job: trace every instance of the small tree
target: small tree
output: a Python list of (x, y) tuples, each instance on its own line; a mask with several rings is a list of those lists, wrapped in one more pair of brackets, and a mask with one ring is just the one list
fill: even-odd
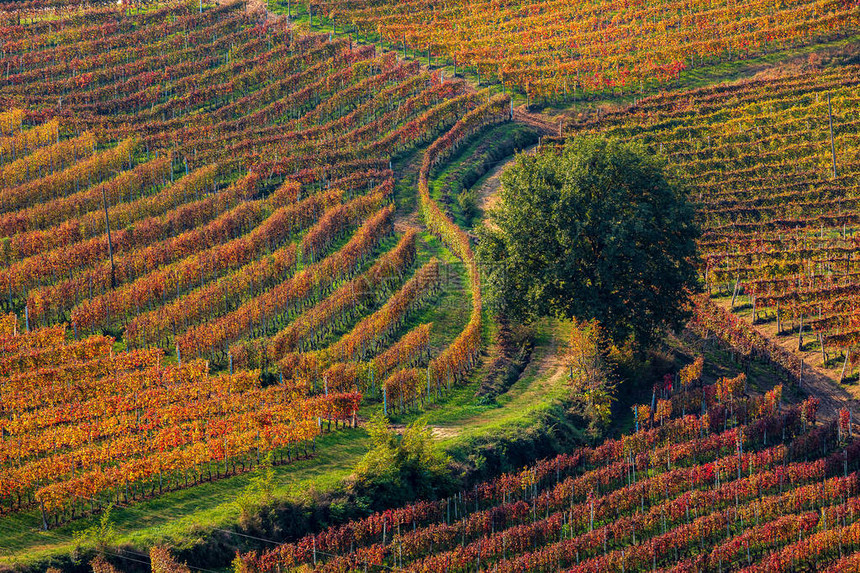
[(190, 573), (191, 571), (189, 567), (183, 563), (178, 563), (173, 557), (169, 549), (163, 546), (153, 546), (150, 550), (150, 560), (152, 573)]
[(581, 399), (585, 413), (590, 418), (593, 432), (606, 427), (610, 421), (612, 404), (616, 400), (614, 395), (616, 386), (613, 373), (602, 350), (606, 345), (602, 340), (601, 329), (595, 320), (582, 324), (575, 324), (571, 336), (568, 349), (563, 358), (569, 372), (569, 380), (575, 396)]
[(586, 321), (597, 320), (613, 344), (620, 344), (633, 337), (640, 346), (648, 345), (661, 329), (681, 327), (687, 317), (685, 301), (689, 291), (698, 288), (695, 266), (697, 230), (694, 211), (683, 188), (666, 177), (664, 163), (639, 146), (600, 138), (584, 137), (569, 141), (559, 154), (551, 151), (532, 156), (521, 154), (513, 166), (503, 173), (499, 205), (490, 212), (488, 224), (479, 230), (479, 256), (489, 270), (490, 291), (510, 317), (526, 321), (545, 315)]
[(449, 467), (451, 460), (433, 439), (431, 429), (421, 420), (411, 423), (399, 435), (387, 426), (387, 418), (376, 413), (366, 425), (374, 446), (358, 464), (353, 479), (354, 491), (368, 498), (372, 507), (383, 507), (382, 500), (389, 504), (402, 503), (420, 498), (435, 498), (440, 491), (447, 491), (454, 482)]
[(73, 534), (74, 542), (77, 549), (92, 548), (100, 555), (104, 555), (116, 542), (117, 536), (114, 523), (112, 516), (114, 506), (111, 502), (102, 513), (97, 524)]
[(257, 467), (248, 484), (235, 501), (240, 510), (242, 523), (247, 523), (264, 507), (274, 502), (275, 475), (274, 470), (274, 454), (270, 450)]

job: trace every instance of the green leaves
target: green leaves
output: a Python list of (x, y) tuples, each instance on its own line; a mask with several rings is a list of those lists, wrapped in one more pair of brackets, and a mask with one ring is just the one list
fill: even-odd
[(83, 549), (95, 549), (100, 555), (116, 544), (117, 535), (114, 522), (111, 516), (114, 504), (110, 503), (106, 507), (102, 513), (98, 523), (93, 525), (88, 528), (78, 531), (73, 534), (74, 543), (78, 550)]
[(421, 419), (410, 424), (399, 435), (387, 425), (387, 419), (377, 413), (366, 424), (374, 446), (359, 463), (356, 469), (356, 481), (362, 491), (367, 491), (371, 500), (392, 499), (405, 501), (417, 498), (433, 498), (440, 491), (445, 491), (454, 483), (449, 467), (451, 460), (435, 442), (430, 428)]
[(599, 321), (613, 342), (620, 343), (632, 336), (641, 344), (647, 344), (660, 329), (681, 327), (686, 316), (684, 303), (688, 291), (697, 288), (697, 275), (692, 264), (699, 232), (694, 223), (694, 212), (683, 190), (664, 176), (664, 165), (641, 147), (599, 138), (576, 138), (561, 148), (550, 148), (535, 156), (519, 155), (514, 166), (503, 174), (501, 197), (497, 208), (490, 213), (488, 224), (480, 230), (479, 256), (487, 268), (491, 293), (510, 316), (524, 321), (546, 315)]

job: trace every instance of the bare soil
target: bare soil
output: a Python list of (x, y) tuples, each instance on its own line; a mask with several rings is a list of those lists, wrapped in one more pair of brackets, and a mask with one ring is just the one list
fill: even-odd
[[(802, 387), (807, 393), (818, 398), (821, 402), (819, 412), (821, 418), (830, 419), (835, 417), (839, 409), (848, 408), (855, 414), (860, 414), (860, 386), (840, 384), (839, 379), (841, 368), (836, 370), (824, 368), (822, 356), (819, 350), (809, 350), (810, 343), (814, 338), (810, 335), (804, 336), (804, 350), (798, 350), (798, 335), (777, 335), (777, 328), (776, 321), (770, 322), (760, 322), (754, 325), (755, 329), (783, 348), (803, 359), (804, 363), (804, 369)], [(730, 306), (730, 302), (726, 300), (721, 300), (716, 303), (728, 310)], [(752, 320), (751, 314), (738, 316), (750, 324)], [(783, 324), (784, 331), (787, 325)]]

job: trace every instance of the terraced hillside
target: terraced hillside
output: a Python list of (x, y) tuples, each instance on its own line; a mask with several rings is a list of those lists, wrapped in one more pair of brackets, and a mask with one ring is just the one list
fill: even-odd
[[(720, 309), (703, 301), (703, 319), (723, 319), (727, 337), (741, 350), (757, 346), (799, 378), (800, 360), (828, 367), (837, 379), (848, 375), (858, 355), (857, 286), (858, 172), (858, 98), (860, 94), (858, 67), (848, 66), (753, 80), (687, 92), (675, 92), (647, 98), (626, 112), (607, 114), (582, 126), (568, 125), (571, 132), (604, 134), (642, 143), (655, 153), (663, 153), (679, 177), (689, 184), (693, 198), (697, 200), (703, 233), (701, 240), (701, 272), (705, 291), (720, 301)], [(722, 308), (736, 308), (747, 320), (776, 339), (778, 345), (768, 346), (741, 322), (722, 316)]]
[[(179, 3), (147, 9), (92, 8), (86, 21), (75, 15), (32, 28), (9, 26), (15, 37), (5, 44), (4, 65), (9, 71), (0, 93), (31, 111), (10, 111), (4, 116), (2, 213), (4, 306), (20, 315), (22, 328), (66, 322), (75, 337), (102, 331), (120, 336), (130, 349), (159, 345), (182, 356), (207, 358), (219, 367), (270, 367), (285, 359), (291, 375), (299, 353), (335, 343), (326, 362), (366, 361), (399, 337), (404, 318), (427, 300), (438, 284), (438, 264), (416, 250), (417, 233), (405, 227), (395, 234), (391, 158), (427, 143), (485, 100), (485, 95), (467, 93), (463, 81), (447, 81), (395, 56), (326, 35), (297, 36), (286, 23), (267, 25), (240, 3), (226, 3), (199, 12)], [(401, 362), (411, 364), (426, 352), (427, 325), (417, 328), (386, 356), (389, 366), (376, 372), (377, 385)], [(331, 382), (350, 376), (356, 372), (332, 371)]]
[[(104, 543), (92, 570), (109, 573), (121, 562), (141, 559), (154, 570), (189, 571), (170, 554), (195, 555), (194, 563), (224, 568), (236, 552), (237, 571), (408, 569), (420, 571), (776, 571), (857, 569), (858, 450), (851, 410), (838, 400), (796, 399), (808, 381), (785, 402), (772, 379), (804, 380), (804, 365), (822, 365), (833, 378), (850, 379), (860, 355), (857, 262), (860, 67), (835, 66), (637, 99), (709, 69), (718, 75), (739, 62), (854, 41), (860, 15), (856, 2), (825, 0), (785, 2), (532, 3), (320, 0), (279, 3), (276, 14), (246, 2), (89, 3), (32, 0), (0, 5), (0, 320), (0, 564), (76, 567), (78, 535), (99, 537), (116, 517), (125, 548)], [(613, 412), (613, 429), (632, 424), (636, 431), (476, 485), (467, 473), (512, 444), (524, 450), (542, 437), (479, 439), (476, 433), (555, 431), (547, 408), (578, 421), (573, 367), (561, 356), (578, 323), (539, 325), (532, 368), (533, 339), (501, 351), (498, 340), (482, 365), (482, 344), (496, 333), (484, 297), (473, 237), (451, 220), (472, 223), (477, 190), (464, 191), (497, 161), (491, 134), (514, 133), (500, 123), (523, 118), (546, 132), (557, 124), (512, 104), (519, 91), (530, 105), (637, 98), (630, 109), (574, 118), (560, 127), (565, 134), (602, 134), (640, 143), (668, 159), (676, 178), (686, 180), (699, 207), (702, 285), (690, 330), (731, 344), (731, 355), (768, 357), (767, 383), (750, 391), (743, 373), (704, 384), (700, 360), (655, 385), (651, 404)], [(446, 471), (469, 490), (324, 529), (346, 519), (340, 498), (320, 510), (315, 486), (338, 488), (372, 441), (357, 425), (377, 411), (407, 423), (430, 410), (438, 447), (473, 448)], [(275, 511), (237, 518), (242, 495), (276, 474)], [(286, 539), (295, 492), (307, 494), (316, 516), (300, 539)], [(560, 154), (562, 139), (544, 137), (535, 153)], [(649, 394), (652, 381), (636, 379), (623, 390)], [(498, 378), (488, 397), (473, 372)], [(601, 431), (576, 427), (577, 441)], [(356, 505), (348, 515), (369, 514), (368, 505)], [(818, 423), (819, 409), (838, 418)]]
[(490, 481), (446, 499), (423, 502), (372, 515), (265, 551), (241, 556), (243, 571), (275, 571), (291, 568), (331, 571), (396, 568), (412, 571), (721, 571), (854, 571), (859, 548), (857, 532), (858, 445), (846, 410), (837, 422), (817, 423), (815, 398), (784, 411), (779, 405), (781, 387), (759, 397), (746, 396), (744, 374), (702, 387), (693, 366), (682, 370), (680, 387), (663, 388), (653, 412), (648, 404), (636, 407), (638, 431), (592, 448), (583, 448)]
[(540, 0), (528, 2), (458, 0), (441, 4), (427, 0), (400, 1), (316, 0), (311, 3), (317, 18), (333, 22), (335, 28), (373, 38), (403, 53), (454, 66), (455, 71), (469, 71), (480, 82), (489, 80), (528, 95), (529, 101), (570, 103), (599, 94), (630, 95), (649, 93), (684, 76), (784, 50), (797, 49), (857, 35), (860, 12), (855, 3), (843, 0), (775, 2), (770, 0), (743, 3), (701, 1), (619, 2), (607, 0), (574, 3), (555, 0)]
[[(256, 467), (268, 452), (294, 460), (300, 443), (303, 456), (323, 427), (354, 422), (363, 394), (387, 412), (410, 411), (445, 392), (474, 366), (482, 339), (480, 287), (468, 240), (433, 202), (426, 190), (429, 168), (475, 130), (511, 117), (507, 98), (469, 91), (465, 85), (345, 38), (299, 34), (285, 22), (266, 23), (266, 16), (235, 2), (203, 7), (174, 3), (129, 8), (113, 5), (57, 9), (39, 4), (0, 14), (4, 32), (0, 97), (16, 106), (0, 114), (0, 221), (5, 339), (10, 352), (0, 389), (4, 393), (2, 503), (8, 513), (40, 511), (42, 530), (99, 511), (112, 502), (124, 504)], [(462, 261), (472, 309), (464, 330), (447, 333), (431, 348), (431, 324), (423, 310), (438, 297), (441, 263), (434, 255)], [(396, 210), (393, 160), (427, 145), (418, 193), (427, 231)]]

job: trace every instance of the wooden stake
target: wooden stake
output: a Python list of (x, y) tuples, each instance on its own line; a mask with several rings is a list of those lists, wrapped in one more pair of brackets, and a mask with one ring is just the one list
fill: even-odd
[(834, 136), (833, 129), (833, 122), (831, 102), (831, 98), (828, 92), (828, 106), (829, 124), (831, 147), (833, 176), (835, 180), (838, 176), (836, 163), (835, 148)]
[(826, 356), (825, 349), (823, 341), (823, 336), (821, 332), (818, 333), (818, 338), (820, 346), (821, 353), (822, 359), (822, 364), (826, 363)]
[(102, 184), (103, 206), (104, 210), (108, 241), (109, 255), (111, 270), (111, 288), (113, 291), (117, 287), (116, 278), (114, 260), (112, 249), (112, 239), (106, 196), (105, 188)]
[(735, 301), (738, 293), (739, 287), (739, 276), (738, 276), (735, 283), (731, 304), (731, 309), (733, 310), (735, 305)]
[(799, 329), (798, 336), (798, 351), (802, 351), (803, 349), (803, 316), (801, 312)]

